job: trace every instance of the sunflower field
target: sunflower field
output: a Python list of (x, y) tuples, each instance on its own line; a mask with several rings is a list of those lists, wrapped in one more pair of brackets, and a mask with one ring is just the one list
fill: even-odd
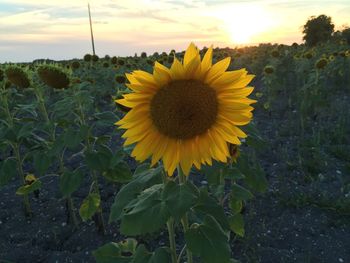
[(192, 42), (186, 50), (137, 55), (130, 57), (86, 55), (81, 59), (66, 61), (37, 60), (30, 63), (0, 64), (0, 262), (34, 262), (163, 263), (296, 262), (350, 262), (350, 44), (336, 40), (310, 48), (300, 44), (286, 45), (268, 44), (234, 49), (207, 47), (199, 49)]

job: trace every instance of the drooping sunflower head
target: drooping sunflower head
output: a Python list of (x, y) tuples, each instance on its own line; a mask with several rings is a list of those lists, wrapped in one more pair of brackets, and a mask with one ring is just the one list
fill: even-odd
[(275, 70), (273, 66), (269, 65), (267, 65), (266, 67), (265, 65), (264, 72), (264, 73), (268, 75), (274, 73)]
[(5, 73), (6, 76), (9, 81), (14, 85), (22, 89), (29, 88), (31, 84), (30, 83), (30, 79), (26, 70), (18, 66), (13, 65), (15, 66), (10, 66), (6, 68)]
[(40, 79), (43, 82), (48, 86), (55, 89), (64, 89), (69, 87), (70, 81), (68, 74), (64, 69), (56, 65), (48, 65), (43, 64), (45, 65), (41, 65), (37, 68), (37, 72)]
[(73, 61), (71, 64), (72, 69), (79, 69), (80, 67), (80, 62), (78, 61)]
[(99, 60), (99, 56), (94, 54), (93, 56), (92, 54), (91, 60), (94, 62), (98, 62)]
[(322, 69), (325, 68), (328, 63), (328, 60), (325, 58), (321, 58), (315, 63), (315, 67), (318, 69)]
[(305, 53), (304, 54), (304, 58), (311, 59), (313, 57), (313, 53), (310, 51)]
[(118, 60), (116, 56), (113, 56), (111, 59), (111, 63), (114, 65), (116, 65)]
[(83, 58), (85, 62), (90, 62), (92, 58), (92, 55), (90, 54), (85, 54)]
[(193, 164), (200, 170), (202, 164), (212, 164), (212, 159), (225, 162), (231, 157), (228, 143), (236, 145), (242, 144), (239, 139), (247, 136), (238, 126), (250, 123), (253, 107), (249, 106), (256, 101), (246, 97), (253, 91), (253, 87), (246, 87), (255, 76), (247, 74), (245, 69), (226, 71), (230, 64), (230, 56), (212, 65), (213, 48), (209, 48), (202, 59), (196, 46), (192, 42), (184, 55), (183, 63), (175, 57), (170, 69), (156, 62), (153, 69), (153, 74), (140, 70), (136, 70), (126, 76), (130, 83), (126, 84), (132, 93), (124, 95), (122, 99), (116, 100), (116, 102), (131, 109), (121, 120), (115, 123), (127, 131), (121, 136), (126, 139), (124, 145), (136, 144), (131, 155), (141, 162), (151, 157), (151, 165), (155, 165), (161, 158), (167, 173), (171, 176), (178, 164), (187, 176)]
[(278, 49), (274, 49), (273, 51), (272, 49), (271, 56), (276, 58), (280, 56), (280, 53)]
[(0, 67), (0, 82), (4, 80), (4, 72)]

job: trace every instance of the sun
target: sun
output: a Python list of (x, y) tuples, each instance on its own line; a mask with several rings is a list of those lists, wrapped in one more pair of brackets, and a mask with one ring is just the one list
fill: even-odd
[(219, 16), (223, 21), (225, 30), (229, 36), (231, 41), (236, 44), (244, 44), (259, 41), (260, 43), (259, 34), (269, 30), (273, 25), (271, 16), (268, 11), (263, 8), (264, 7), (248, 4), (236, 4), (224, 10), (221, 10)]

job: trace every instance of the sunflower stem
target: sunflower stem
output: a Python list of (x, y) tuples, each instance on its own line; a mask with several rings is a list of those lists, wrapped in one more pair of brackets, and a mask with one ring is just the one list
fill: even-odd
[(50, 121), (47, 110), (45, 105), (45, 101), (42, 92), (39, 87), (35, 85), (34, 87), (34, 91), (38, 102), (39, 104), (39, 109), (44, 119), (45, 123), (49, 126), (50, 132), (50, 136), (52, 141), (56, 140), (55, 139), (55, 130), (50, 127)]
[[(179, 164), (177, 167), (177, 168), (178, 175), (180, 184), (184, 184), (187, 181), (188, 177), (184, 175), (184, 174)], [(184, 213), (186, 214), (182, 217), (181, 221), (183, 228), (185, 234), (189, 229), (189, 226), (188, 213)], [(186, 249), (187, 263), (193, 263), (193, 256), (191, 251), (186, 245)]]
[[(13, 148), (17, 162), (17, 169), (23, 186), (26, 185), (24, 172), (22, 166), (22, 159), (20, 154), (19, 145), (20, 144), (16, 143), (13, 146)], [(23, 197), (24, 210), (25, 214), (26, 217), (30, 217), (32, 216), (32, 212), (29, 200), (28, 194), (24, 194)]]
[(6, 114), (7, 120), (9, 123), (10, 127), (14, 126), (13, 125), (13, 119), (9, 109), (8, 101), (8, 97), (5, 86), (5, 81), (2, 86), (1, 94), (1, 98), (2, 104)]
[(167, 222), (167, 226), (169, 238), (170, 247), (171, 253), (172, 263), (177, 263), (176, 245), (175, 238), (174, 221), (174, 220), (171, 216)]
[[(75, 211), (75, 209), (72, 197), (70, 194), (67, 198), (66, 196), (66, 208), (68, 213), (67, 214), (67, 223), (69, 224), (73, 224), (74, 228), (78, 229), (79, 224)], [(64, 156), (66, 148), (64, 148), (60, 157), (59, 168), (59, 176), (62, 178), (63, 175), (65, 170), (64, 161)]]

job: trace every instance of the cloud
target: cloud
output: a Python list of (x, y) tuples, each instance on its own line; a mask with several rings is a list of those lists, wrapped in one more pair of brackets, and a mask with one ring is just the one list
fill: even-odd
[[(90, 0), (96, 46), (98, 53), (117, 53), (121, 55), (128, 55), (144, 50), (148, 52), (184, 48), (193, 40), (199, 45), (213, 45), (234, 46), (235, 44), (230, 37), (230, 32), (237, 34), (236, 26), (243, 32), (254, 28), (254, 23), (262, 24), (264, 17), (272, 21), (264, 32), (256, 32), (250, 39), (254, 42), (277, 42), (290, 43), (301, 40), (301, 32), (300, 28), (306, 21), (309, 16), (324, 13), (331, 15), (335, 24), (340, 26), (346, 23), (350, 7), (350, 2), (346, 0), (325, 1), (303, 0), (290, 1), (284, 0), (240, 0), (234, 1), (222, 0), (95, 0)], [(90, 35), (87, 13), (87, 0), (1, 0), (0, 17), (0, 62), (6, 59), (19, 60), (50, 56), (56, 59), (60, 57), (72, 56), (80, 56), (90, 51)], [(240, 21), (233, 20), (239, 15)], [(251, 16), (255, 13), (261, 17)], [(260, 12), (254, 12), (258, 8)]]

